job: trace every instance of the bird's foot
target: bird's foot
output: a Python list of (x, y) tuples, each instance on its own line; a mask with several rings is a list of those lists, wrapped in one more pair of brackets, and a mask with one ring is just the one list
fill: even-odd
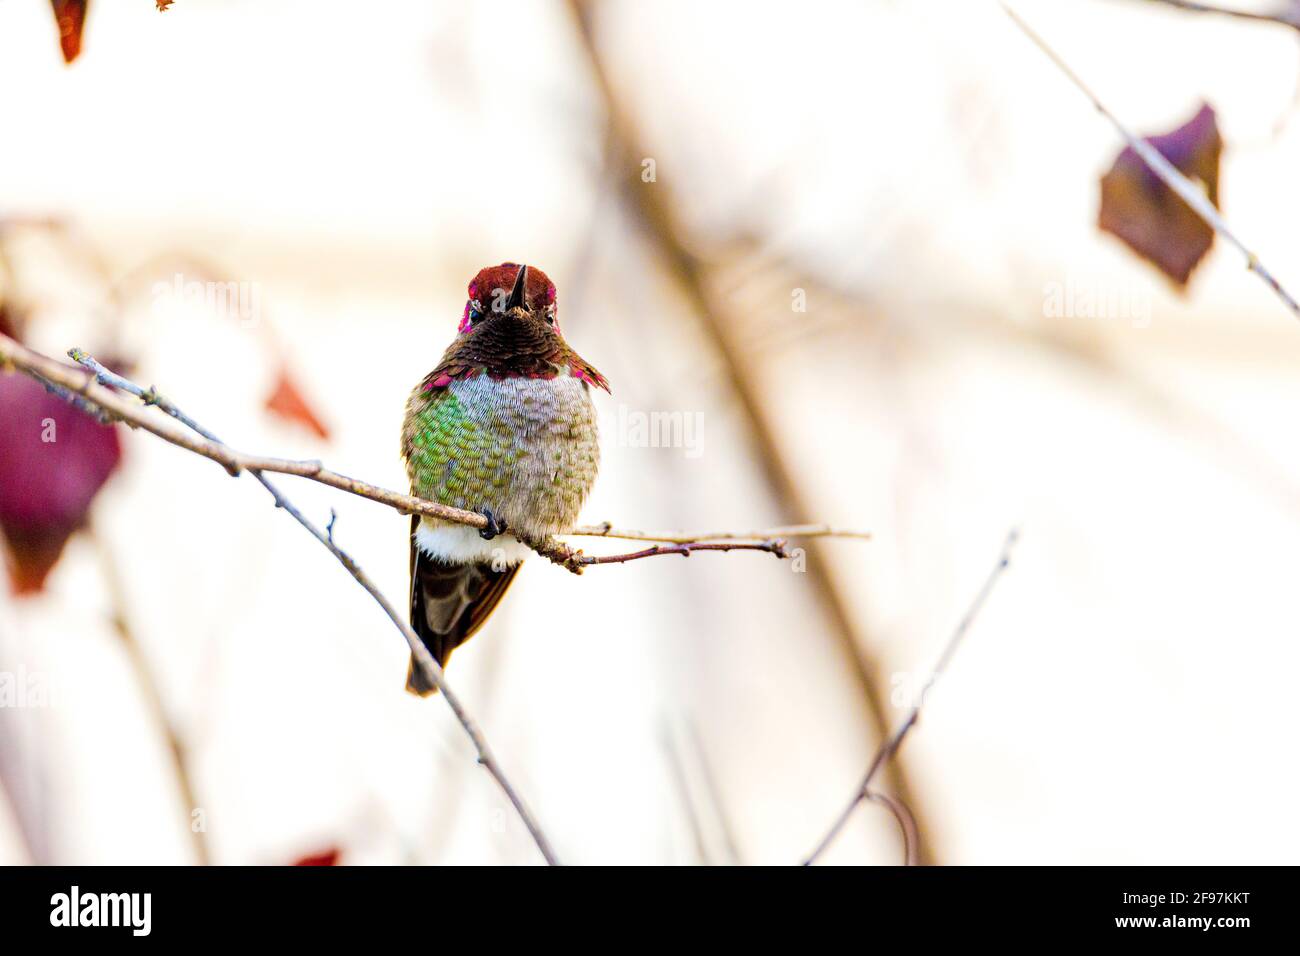
[(479, 531), (481, 537), (486, 540), (491, 540), (506, 531), (507, 525), (505, 521), (497, 516), (490, 508), (484, 507), (480, 512), (487, 521), (487, 525)]

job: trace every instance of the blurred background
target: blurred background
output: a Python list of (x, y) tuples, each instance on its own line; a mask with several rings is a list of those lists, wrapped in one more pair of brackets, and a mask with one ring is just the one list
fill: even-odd
[[(598, 396), (604, 466), (583, 518), (632, 528), (742, 531), (805, 519), (871, 530), (872, 540), (809, 540), (806, 564), (748, 552), (646, 560), (572, 574), (534, 558), (482, 634), (457, 652), (448, 674), (566, 862), (600, 864), (793, 864), (809, 853), (853, 792), (882, 734), (901, 719), (1014, 524), (1019, 549), (880, 787), (905, 799), (918, 821), (921, 859), (939, 863), (1276, 863), (1294, 861), (1300, 540), (1300, 323), (1220, 240), (1183, 283), (1099, 224), (1101, 183), (1124, 143), (993, 2), (513, 2), (177, 0), (162, 14), (147, 0), (90, 3), (77, 49), (44, 0), (0, 0), (0, 309), (7, 332), (51, 356), (78, 345), (165, 394), (242, 451), (312, 459), (389, 488), (405, 487), (398, 438), (405, 397), (452, 339), (475, 271), (509, 259), (541, 266), (556, 283), (565, 336), (612, 384)], [(140, 433), (89, 425), (24, 377), (0, 375), (0, 497), (11, 587), (0, 599), (0, 855), (2, 863), (538, 863), (537, 851), (442, 701), (404, 694), (406, 647), (375, 605), (254, 483)], [(1170, 134), (1210, 104), (1223, 153), (1199, 138), (1189, 151), (1233, 227), (1293, 291), (1300, 285), (1298, 35), (1284, 24), (1189, 12), (1149, 0), (1021, 1), (1014, 5), (1136, 133)], [(352, 554), (399, 607), (407, 591), (407, 518), (368, 501), (287, 477), (281, 487)], [(898, 824), (881, 806), (864, 805), (824, 859), (833, 864), (902, 862)], [(654, 412), (690, 425), (664, 447), (638, 427)], [(50, 414), (71, 441), (23, 445)]]

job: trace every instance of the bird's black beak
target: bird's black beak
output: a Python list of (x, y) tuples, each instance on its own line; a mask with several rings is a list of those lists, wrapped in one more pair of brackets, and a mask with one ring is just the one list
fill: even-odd
[(520, 267), (506, 307), (506, 311), (518, 307), (526, 308), (526, 285), (528, 268), (526, 264)]

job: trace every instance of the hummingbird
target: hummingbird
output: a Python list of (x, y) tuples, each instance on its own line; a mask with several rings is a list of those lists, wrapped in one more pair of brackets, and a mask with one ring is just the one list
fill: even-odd
[[(484, 530), (420, 515), (412, 516), (410, 547), (410, 624), (441, 667), (453, 651), (481, 628), (513, 581), (531, 543), (571, 529), (596, 476), (600, 459), (592, 388), (610, 389), (604, 377), (565, 342), (557, 318), (556, 287), (540, 269), (509, 262), (481, 269), (468, 286), (468, 297), (456, 336), (438, 364), (413, 390), (407, 403), (402, 432), (402, 451), (413, 495), (482, 514), (488, 522)], [(435, 692), (412, 656), (405, 689), (423, 697)]]

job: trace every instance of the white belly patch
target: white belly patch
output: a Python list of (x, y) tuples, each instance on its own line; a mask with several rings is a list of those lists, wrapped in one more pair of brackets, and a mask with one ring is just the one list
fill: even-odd
[(425, 555), (451, 563), (492, 562), (500, 569), (516, 565), (534, 552), (507, 532), (489, 540), (482, 537), (477, 529), (465, 525), (442, 523), (431, 524), (426, 517), (419, 526), (415, 534), (416, 545)]

